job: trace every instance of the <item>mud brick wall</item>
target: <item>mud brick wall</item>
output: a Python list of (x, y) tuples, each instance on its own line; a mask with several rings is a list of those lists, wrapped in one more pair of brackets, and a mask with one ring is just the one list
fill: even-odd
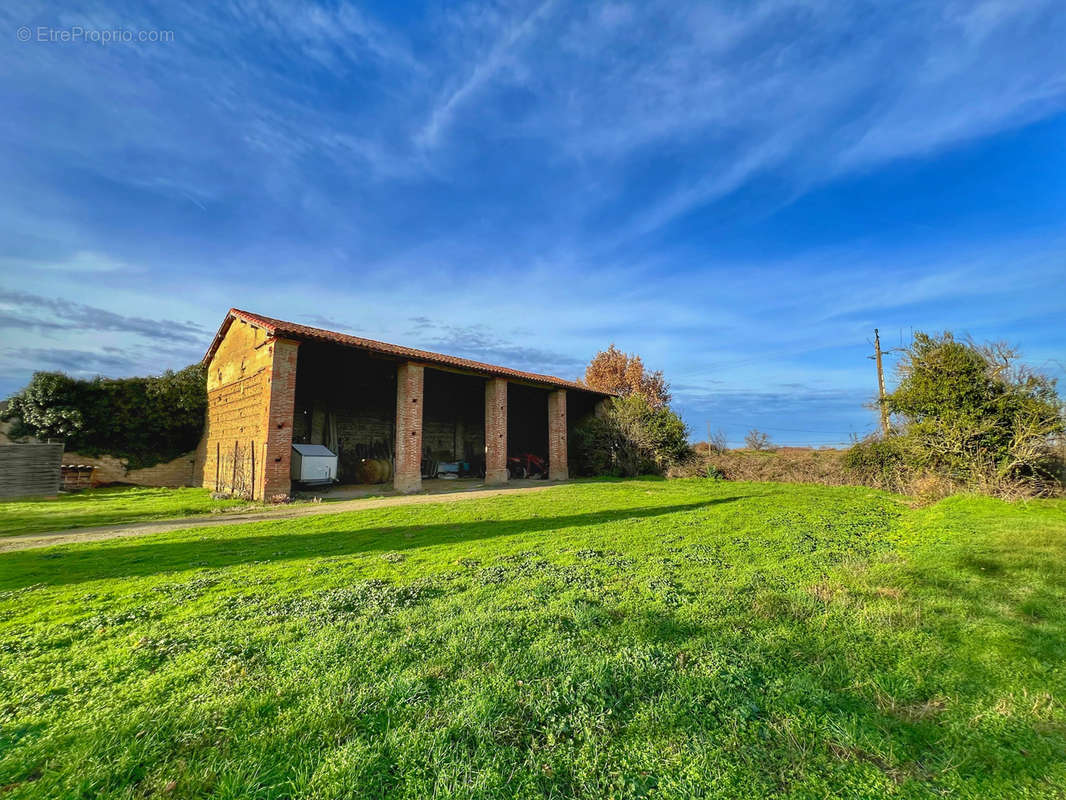
[(289, 493), (293, 411), (298, 344), (289, 340), (269, 338), (263, 330), (238, 319), (234, 320), (211, 360), (207, 372), (208, 409), (199, 454), (197, 470), (200, 485), (213, 490), (265, 499)]

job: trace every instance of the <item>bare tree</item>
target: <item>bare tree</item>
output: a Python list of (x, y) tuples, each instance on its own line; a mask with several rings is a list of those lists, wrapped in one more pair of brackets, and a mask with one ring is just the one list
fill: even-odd
[(720, 428), (709, 434), (708, 442), (709, 448), (712, 452), (721, 453), (728, 450), (728, 442), (725, 434)]
[(768, 434), (753, 428), (745, 435), (745, 444), (748, 449), (759, 451), (767, 451), (773, 449), (773, 444)]

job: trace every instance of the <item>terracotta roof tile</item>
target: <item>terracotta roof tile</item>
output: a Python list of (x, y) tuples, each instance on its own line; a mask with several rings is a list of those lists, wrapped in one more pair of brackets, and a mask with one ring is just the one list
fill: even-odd
[(208, 363), (222, 340), (233, 319), (238, 318), (262, 328), (272, 335), (304, 341), (315, 341), (336, 344), (409, 360), (455, 368), (490, 376), (516, 379), (533, 383), (579, 390), (607, 396), (605, 393), (592, 390), (582, 384), (553, 376), (527, 372), (439, 353), (421, 350), (312, 327), (268, 317), (239, 309), (231, 308), (202, 362)]

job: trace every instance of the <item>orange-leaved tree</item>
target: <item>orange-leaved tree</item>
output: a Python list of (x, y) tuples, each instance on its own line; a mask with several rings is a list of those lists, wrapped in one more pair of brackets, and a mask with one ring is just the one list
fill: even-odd
[(591, 388), (621, 396), (638, 395), (644, 397), (653, 409), (667, 408), (671, 398), (669, 387), (661, 371), (650, 371), (646, 369), (639, 355), (626, 353), (620, 350), (612, 343), (607, 349), (598, 353), (586, 368), (583, 383)]

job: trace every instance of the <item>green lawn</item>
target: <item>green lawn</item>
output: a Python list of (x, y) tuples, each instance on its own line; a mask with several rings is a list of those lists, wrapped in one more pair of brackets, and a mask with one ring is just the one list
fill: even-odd
[(891, 495), (858, 488), (682, 481), (636, 480), (585, 484), (479, 501), (397, 507), (0, 554), (0, 797), (9, 798), (668, 797), (1064, 797), (1066, 791), (1066, 502), (1015, 504), (962, 496), (916, 511)]
[(0, 537), (131, 522), (189, 516), (245, 506), (249, 503), (242, 500), (212, 500), (209, 490), (198, 488), (171, 489), (136, 487), (109, 487), (64, 495), (51, 499), (37, 499), (18, 501), (0, 501)]

